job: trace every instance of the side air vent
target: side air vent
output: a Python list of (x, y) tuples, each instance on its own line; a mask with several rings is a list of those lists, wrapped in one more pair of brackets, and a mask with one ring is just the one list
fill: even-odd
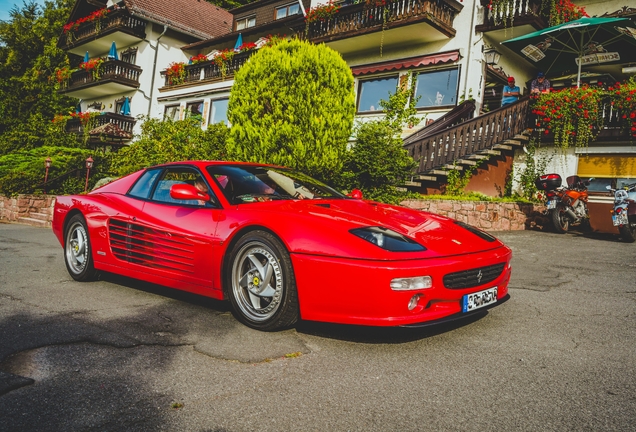
[(117, 259), (149, 267), (188, 273), (194, 273), (194, 244), (190, 239), (161, 230), (154, 229), (134, 223), (111, 218), (109, 222), (109, 240), (112, 252)]

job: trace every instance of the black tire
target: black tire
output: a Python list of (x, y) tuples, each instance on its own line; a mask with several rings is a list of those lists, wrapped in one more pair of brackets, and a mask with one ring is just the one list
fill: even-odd
[(241, 237), (231, 250), (227, 261), (225, 286), (227, 296), (232, 305), (236, 318), (246, 325), (257, 330), (268, 331), (280, 330), (294, 325), (299, 320), (299, 305), (294, 273), (290, 257), (286, 249), (277, 237), (266, 231), (256, 230)]
[(95, 279), (97, 272), (94, 267), (91, 245), (85, 220), (82, 215), (76, 214), (68, 221), (65, 231), (64, 254), (65, 262), (67, 270), (73, 279), (77, 281), (89, 281)]
[(551, 217), (553, 226), (556, 232), (562, 234), (567, 233), (569, 226), (569, 220), (565, 214), (565, 212), (563, 208), (559, 206), (551, 211)]
[(620, 226), (619, 231), (621, 238), (622, 242), (632, 243), (636, 241), (636, 223), (631, 221), (626, 225)]

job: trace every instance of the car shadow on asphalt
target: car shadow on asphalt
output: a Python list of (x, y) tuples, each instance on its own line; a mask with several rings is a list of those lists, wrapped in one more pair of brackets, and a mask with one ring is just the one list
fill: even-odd
[[(294, 328), (298, 333), (345, 341), (374, 344), (399, 344), (427, 338), (452, 331), (475, 322), (488, 315), (488, 310), (451, 322), (420, 327), (387, 327), (365, 326), (325, 323), (301, 320)], [(228, 301), (223, 301), (131, 278), (106, 272), (101, 272), (99, 278), (100, 280), (168, 298), (212, 310), (219, 313), (232, 312), (232, 307)]]

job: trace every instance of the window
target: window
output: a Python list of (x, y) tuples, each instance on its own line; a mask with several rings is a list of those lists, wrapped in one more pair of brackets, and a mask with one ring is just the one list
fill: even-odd
[(276, 8), (275, 14), (275, 18), (276, 20), (284, 18), (288, 16), (295, 15), (300, 13), (300, 9), (299, 4), (298, 2), (287, 5)]
[(175, 121), (179, 120), (180, 116), (180, 105), (171, 105), (165, 107), (164, 115), (164, 119), (169, 119)]
[(197, 187), (201, 192), (205, 192), (212, 197), (210, 189), (200, 173), (194, 169), (182, 167), (166, 168), (163, 175), (159, 180), (152, 196), (152, 200), (167, 203), (186, 205), (205, 206), (211, 206), (211, 203), (197, 200), (183, 200), (172, 198), (170, 192), (171, 187), (176, 184), (188, 184)]
[(248, 16), (250, 17), (240, 18), (242, 19), (237, 19), (236, 24), (236, 30), (242, 30), (247, 28), (254, 27), (256, 23), (256, 17), (254, 16)]
[(155, 169), (146, 171), (137, 181), (129, 192), (128, 195), (138, 198), (145, 199), (149, 198), (149, 196), (156, 179), (161, 171), (160, 169)]
[(185, 118), (191, 118), (199, 120), (199, 124), (202, 121), (203, 103), (204, 102), (198, 101), (195, 102), (190, 102), (186, 104)]
[(366, 112), (381, 111), (380, 100), (388, 100), (390, 95), (396, 92), (398, 80), (398, 75), (393, 76), (367, 80), (361, 81), (358, 88), (358, 112)]
[(417, 108), (433, 107), (440, 106), (449, 106), (457, 104), (458, 78), (458, 68), (428, 72), (422, 72), (418, 74), (416, 81), (416, 98), (420, 97), (416, 105)]
[(228, 104), (229, 99), (224, 99), (211, 100), (211, 107), (210, 124), (220, 123), (224, 123), (229, 126), (229, 122), (227, 118), (227, 114)]
[(137, 48), (129, 48), (121, 53), (121, 61), (126, 62), (131, 64), (135, 64), (136, 60)]

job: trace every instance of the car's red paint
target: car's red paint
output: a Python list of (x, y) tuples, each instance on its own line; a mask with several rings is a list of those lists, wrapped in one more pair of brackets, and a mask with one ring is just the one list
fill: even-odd
[[(73, 214), (81, 213), (87, 222), (95, 268), (219, 299), (224, 299), (223, 273), (229, 271), (225, 265), (234, 241), (247, 231), (257, 228), (271, 232), (280, 239), (290, 255), (296, 280), (301, 319), (327, 322), (384, 326), (418, 324), (461, 314), (460, 302), (463, 295), (498, 286), (497, 298), (504, 301), (508, 296), (511, 250), (498, 240), (487, 240), (444, 217), (405, 208), (356, 199), (298, 199), (232, 204), (206, 169), (211, 165), (224, 165), (219, 162), (196, 161), (165, 165), (194, 167), (204, 176), (217, 200), (217, 208), (167, 204), (126, 195), (144, 171), (137, 172), (84, 195), (56, 197), (52, 230), (64, 247), (65, 224)], [(376, 226), (389, 228), (425, 246), (426, 250), (418, 252), (390, 252), (350, 233), (350, 229)], [(441, 280), (447, 274), (502, 263), (505, 268), (496, 279), (485, 284), (463, 289), (446, 289)], [(432, 276), (434, 287), (415, 291), (393, 291), (389, 285), (392, 278)], [(115, 244), (118, 240), (114, 232), (143, 229), (148, 242)], [(134, 249), (143, 259), (128, 261), (121, 259), (127, 248)], [(423, 295), (413, 311), (406, 307), (415, 293)]]

